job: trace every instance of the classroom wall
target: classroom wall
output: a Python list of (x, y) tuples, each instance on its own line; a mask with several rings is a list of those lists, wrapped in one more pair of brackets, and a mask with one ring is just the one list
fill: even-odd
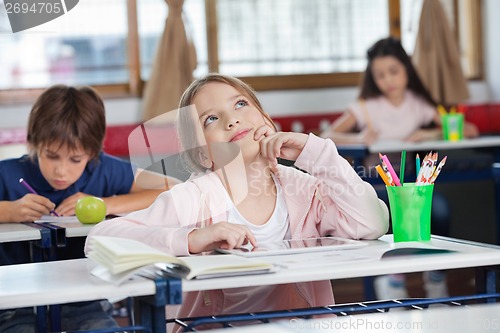
[[(272, 116), (302, 115), (309, 113), (321, 113), (342, 112), (350, 103), (356, 99), (358, 92), (357, 87), (346, 87), (344, 88), (306, 89), (301, 90), (273, 91), (259, 92), (258, 96), (262, 103), (265, 110)], [(111, 125), (137, 123), (141, 121), (141, 109), (142, 103), (140, 99), (134, 98), (126, 98), (122, 99), (106, 99), (105, 104), (107, 115), (107, 123)], [(21, 128), (26, 126), (29, 113), (31, 108), (31, 104), (21, 104), (17, 105), (0, 106), (0, 111), (1, 117), (0, 128)], [(486, 102), (490, 99), (488, 86), (485, 81), (474, 81), (469, 83), (471, 95), (470, 103), (481, 103)]]
[[(344, 110), (348, 104), (356, 98), (357, 92), (357, 87), (347, 87), (345, 88), (332, 88), (307, 90), (273, 91), (262, 92), (258, 94), (267, 112), (274, 116), (301, 114), (309, 112), (316, 113), (324, 113)], [(500, 21), (497, 17), (500, 13), (500, 0), (483, 0), (483, 23), (484, 67), (485, 77), (483, 81), (475, 81), (469, 83), (471, 94), (471, 103), (481, 103), (491, 101), (500, 103), (500, 52), (500, 43), (498, 43), (498, 31), (500, 31)], [(136, 123), (141, 121), (141, 100), (134, 98), (108, 99), (105, 102), (107, 110), (107, 118), (108, 124)], [(0, 106), (0, 113), (1, 117), (0, 128), (25, 127), (31, 106), (27, 104)]]

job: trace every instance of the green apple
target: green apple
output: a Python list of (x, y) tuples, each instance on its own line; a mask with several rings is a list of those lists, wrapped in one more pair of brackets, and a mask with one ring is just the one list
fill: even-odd
[(92, 196), (86, 196), (78, 200), (75, 207), (75, 213), (78, 219), (81, 223), (88, 224), (94, 224), (103, 221), (106, 215), (106, 206), (103, 200), (100, 198)]

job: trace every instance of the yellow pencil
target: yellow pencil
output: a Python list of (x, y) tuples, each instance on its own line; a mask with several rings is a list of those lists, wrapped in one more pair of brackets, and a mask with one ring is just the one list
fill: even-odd
[(438, 105), (437, 108), (438, 111), (441, 116), (443, 116), (447, 114), (446, 110), (442, 105)]
[(378, 165), (375, 167), (380, 176), (384, 182), (387, 186), (392, 186), (385, 173), (380, 165)]

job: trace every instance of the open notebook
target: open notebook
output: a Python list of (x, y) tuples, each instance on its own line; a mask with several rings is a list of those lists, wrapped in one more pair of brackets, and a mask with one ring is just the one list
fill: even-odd
[(144, 243), (135, 240), (122, 238), (99, 236), (93, 236), (90, 241), (91, 249), (87, 256), (98, 265), (91, 269), (91, 274), (114, 284), (119, 284), (127, 280), (137, 273), (151, 277), (174, 277), (186, 279), (199, 279), (243, 275), (270, 273), (277, 269), (274, 265), (266, 262), (234, 255), (199, 255), (183, 257), (176, 257), (156, 249)]

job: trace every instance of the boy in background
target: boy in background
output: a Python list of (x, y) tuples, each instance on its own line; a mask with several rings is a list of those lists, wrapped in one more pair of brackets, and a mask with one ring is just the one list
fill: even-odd
[[(72, 87), (61, 85), (49, 87), (37, 100), (30, 113), (27, 132), (27, 138), (29, 154), (18, 158), (0, 161), (0, 222), (19, 222), (34, 221), (54, 210), (60, 216), (75, 215), (75, 203), (84, 196), (97, 196), (104, 200), (108, 215), (123, 213), (148, 207), (164, 189), (143, 189), (134, 180), (134, 171), (130, 163), (101, 152), (106, 126), (104, 104), (99, 95), (90, 87)], [(94, 301), (69, 304), (61, 306), (62, 330), (83, 330), (116, 327), (116, 323), (107, 310), (110, 306), (107, 301)], [(0, 332), (34, 332), (35, 316), (31, 308), (0, 311)], [(4, 265), (30, 262), (29, 247), (28, 243), (0, 243), (0, 264)], [(67, 259), (83, 257), (83, 240), (71, 238), (58, 259)], [(22, 177), (38, 194), (30, 193), (19, 181)], [(162, 184), (176, 184), (175, 179), (167, 178), (168, 182), (162, 181)]]

